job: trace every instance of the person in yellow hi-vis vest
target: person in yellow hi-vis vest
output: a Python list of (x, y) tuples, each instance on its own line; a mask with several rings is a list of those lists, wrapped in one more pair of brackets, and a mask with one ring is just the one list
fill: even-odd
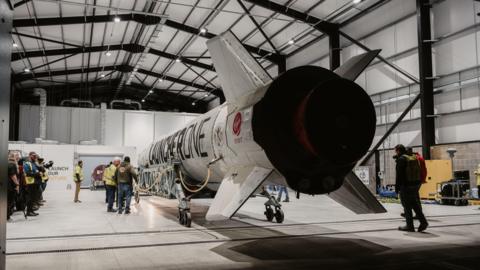
[(41, 181), (40, 176), (40, 172), (36, 164), (37, 158), (37, 154), (34, 152), (30, 152), (28, 159), (24, 161), (23, 166), (25, 177), (25, 194), (27, 210), (27, 216), (36, 216), (39, 214), (34, 212), (34, 204), (37, 200), (39, 191), (39, 184)]
[(79, 160), (75, 168), (74, 175), (75, 189), (75, 193), (74, 202), (76, 203), (80, 203), (82, 202), (78, 199), (79, 195), (81, 182), (84, 180), (83, 167), (83, 161), (81, 160)]
[(113, 205), (115, 198), (117, 187), (117, 183), (114, 177), (116, 171), (118, 166), (120, 165), (121, 159), (120, 157), (115, 157), (113, 161), (109, 166), (104, 169), (103, 175), (103, 179), (102, 179), (105, 183), (107, 202), (107, 212), (115, 212), (118, 210), (114, 209), (113, 210)]

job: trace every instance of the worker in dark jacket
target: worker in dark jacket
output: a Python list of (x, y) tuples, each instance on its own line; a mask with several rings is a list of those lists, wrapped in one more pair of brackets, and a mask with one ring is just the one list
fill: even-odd
[(420, 222), (418, 229), (419, 233), (423, 231), (428, 227), (428, 223), (423, 213), (418, 193), (421, 182), (421, 168), (418, 160), (415, 155), (408, 155), (405, 146), (400, 144), (395, 147), (396, 156), (394, 157), (396, 160), (396, 184), (395, 186), (397, 194), (400, 194), (401, 201), (404, 208), (406, 222), (406, 226), (400, 226), (398, 230), (411, 232), (415, 231), (413, 220), (412, 210), (415, 212)]
[(19, 192), (19, 188), (20, 184), (17, 178), (18, 172), (18, 167), (16, 158), (14, 153), (9, 153), (8, 162), (8, 183), (7, 188), (8, 186), (7, 201), (7, 220), (10, 220), (10, 218), (14, 211), (15, 204), (17, 199), (17, 195)]
[(114, 179), (118, 186), (118, 197), (117, 201), (118, 205), (118, 213), (121, 214), (123, 213), (124, 202), (125, 204), (125, 214), (130, 214), (130, 207), (131, 199), (133, 191), (133, 180), (137, 181), (137, 175), (134, 168), (130, 164), (130, 157), (126, 156), (115, 172)]

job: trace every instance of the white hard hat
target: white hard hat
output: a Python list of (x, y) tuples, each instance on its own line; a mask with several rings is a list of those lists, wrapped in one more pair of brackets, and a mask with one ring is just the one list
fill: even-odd
[(121, 161), (121, 158), (120, 157), (116, 157), (115, 156), (114, 161)]

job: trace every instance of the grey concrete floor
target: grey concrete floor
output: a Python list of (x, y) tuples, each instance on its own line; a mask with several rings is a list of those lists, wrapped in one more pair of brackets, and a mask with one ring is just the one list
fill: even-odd
[(282, 224), (270, 223), (264, 220), (264, 198), (251, 198), (232, 220), (221, 222), (208, 222), (203, 218), (211, 199), (195, 199), (192, 208), (194, 220), (191, 228), (185, 228), (177, 224), (176, 200), (168, 200), (155, 197), (143, 197), (140, 205), (134, 205), (132, 215), (107, 214), (104, 202), (105, 191), (81, 190), (81, 204), (72, 203), (73, 191), (47, 190), (45, 196), (47, 203), (39, 212), (39, 216), (25, 220), (20, 213), (16, 213), (7, 228), (7, 269), (243, 269), (377, 269), (384, 268), (395, 269), (435, 267), (435, 269), (480, 269), (480, 209), (472, 206), (462, 207), (431, 205), (423, 205), (431, 226), (426, 233), (403, 233), (395, 229), (404, 222), (400, 217), (401, 207), (397, 204), (386, 204), (389, 213), (374, 215), (356, 215), (324, 196), (305, 196), (283, 205), (287, 220)]

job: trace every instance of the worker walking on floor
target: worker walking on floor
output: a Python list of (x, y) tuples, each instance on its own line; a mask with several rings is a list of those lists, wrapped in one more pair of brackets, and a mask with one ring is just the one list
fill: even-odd
[(75, 193), (74, 202), (77, 203), (81, 203), (81, 201), (79, 199), (79, 195), (81, 183), (84, 179), (83, 168), (83, 161), (81, 160), (79, 160), (75, 168), (74, 175), (75, 189)]
[(396, 184), (395, 186), (397, 194), (400, 194), (401, 201), (404, 208), (406, 222), (406, 226), (402, 226), (397, 229), (411, 232), (415, 231), (412, 210), (415, 212), (420, 222), (418, 229), (419, 233), (423, 231), (428, 227), (428, 223), (423, 213), (419, 197), (419, 190), (421, 183), (421, 168), (416, 155), (407, 153), (405, 146), (400, 144), (395, 147), (396, 156), (393, 158), (396, 158)]
[(118, 197), (117, 201), (118, 205), (118, 213), (122, 215), (125, 206), (125, 214), (130, 214), (130, 207), (131, 199), (133, 191), (133, 180), (137, 181), (137, 175), (134, 168), (130, 164), (130, 157), (126, 156), (115, 172), (114, 179), (118, 185)]
[(102, 180), (105, 182), (105, 186), (107, 195), (107, 212), (116, 212), (116, 209), (113, 208), (113, 204), (114, 204), (117, 187), (117, 183), (114, 178), (117, 168), (120, 164), (121, 160), (119, 157), (115, 157), (113, 161), (104, 171)]
[(37, 156), (35, 152), (30, 152), (27, 160), (23, 164), (23, 169), (25, 176), (25, 185), (26, 183), (25, 192), (25, 197), (27, 209), (27, 216), (36, 216), (39, 214), (34, 212), (34, 204), (38, 197), (39, 186), (37, 184), (41, 182), (40, 176), (40, 172), (37, 167), (36, 162)]

